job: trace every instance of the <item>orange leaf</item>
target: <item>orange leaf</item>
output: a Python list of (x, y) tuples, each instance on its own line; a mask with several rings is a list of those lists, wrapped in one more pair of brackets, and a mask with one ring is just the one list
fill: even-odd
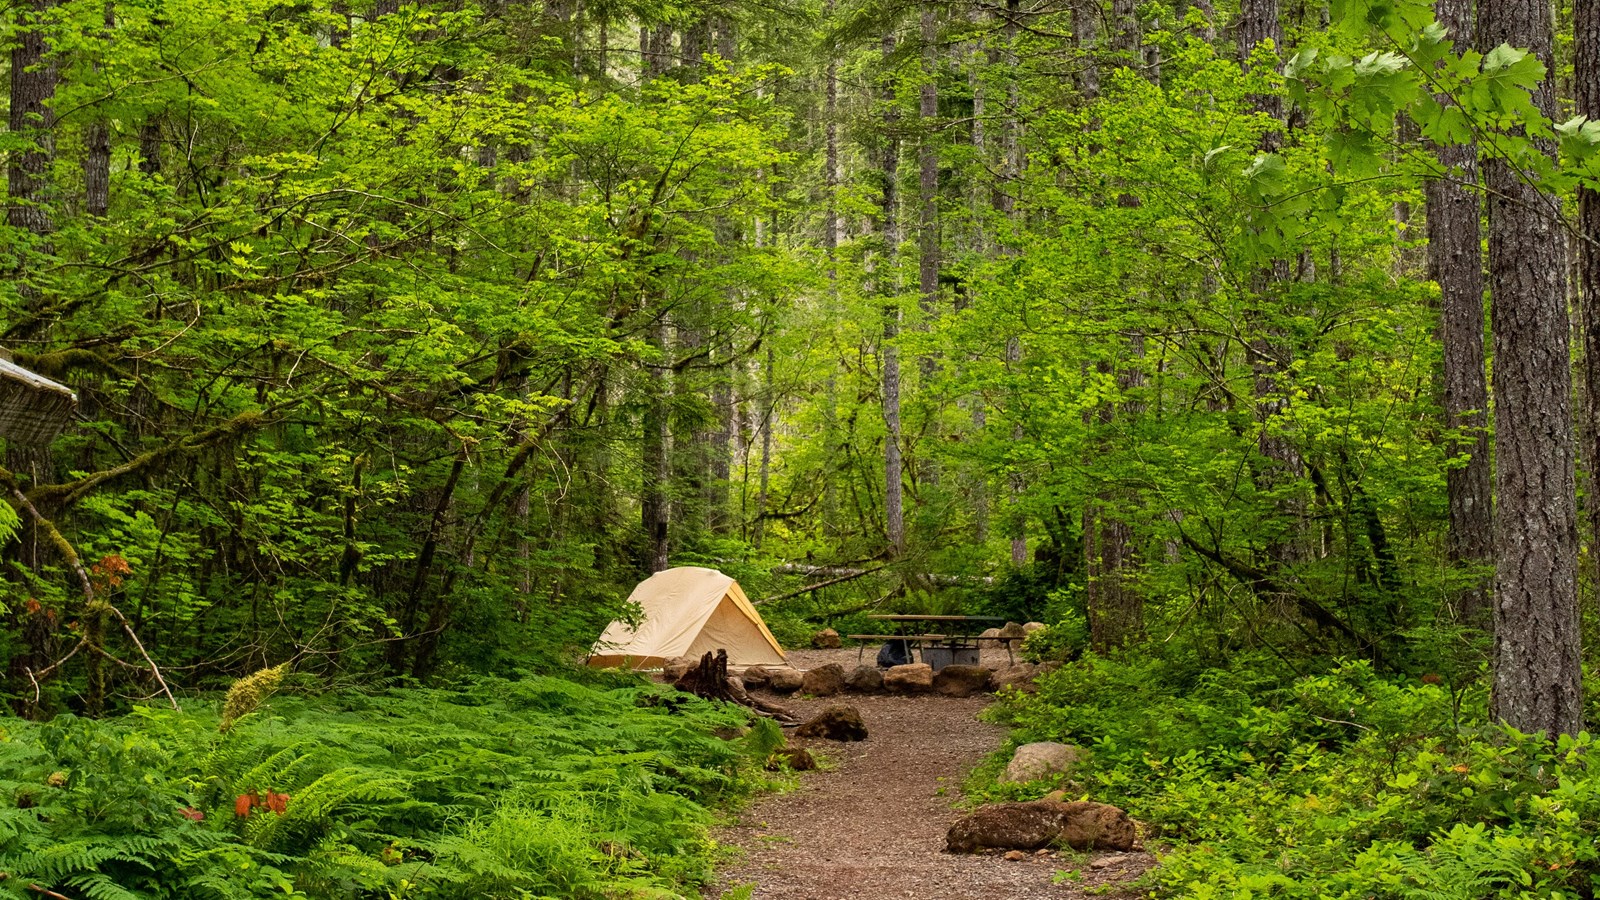
[(235, 815), (241, 817), (247, 817), (250, 813), (253, 804), (255, 800), (254, 796), (250, 794), (242, 794), (237, 797), (235, 807)]

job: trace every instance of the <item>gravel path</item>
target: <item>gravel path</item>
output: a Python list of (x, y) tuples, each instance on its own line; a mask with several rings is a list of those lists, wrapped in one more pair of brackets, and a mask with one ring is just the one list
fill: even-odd
[[(823, 700), (773, 698), (808, 716), (837, 701), (858, 707), (870, 736), (861, 743), (801, 742), (826, 755), (830, 770), (805, 774), (798, 790), (761, 798), (718, 836), (721, 842), (743, 850), (706, 897), (753, 883), (755, 900), (873, 900), (877, 898), (928, 898), (932, 900), (1048, 900), (1086, 897), (1088, 887), (1132, 879), (1153, 864), (1148, 854), (1046, 855), (1010, 862), (997, 855), (954, 855), (943, 852), (946, 830), (959, 814), (951, 808), (969, 771), (1003, 741), (1004, 729), (977, 720), (988, 698), (852, 696)], [(793, 662), (801, 667), (831, 660), (853, 667), (855, 652), (829, 660), (816, 652), (790, 654)], [(1053, 884), (1055, 875), (1076, 870), (1078, 877)]]

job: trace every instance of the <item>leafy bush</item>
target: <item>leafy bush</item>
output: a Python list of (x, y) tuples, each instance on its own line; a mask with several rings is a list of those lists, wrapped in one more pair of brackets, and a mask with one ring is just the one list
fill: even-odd
[(551, 677), (482, 682), (464, 691), (400, 690), (374, 696), (278, 697), (221, 728), (219, 709), (140, 710), (128, 718), (98, 722), (66, 716), (42, 725), (7, 719), (0, 733), (0, 873), (0, 896), (38, 896), (32, 886), (93, 898), (349, 897), (354, 898), (668, 896), (709, 876), (708, 805), (735, 799), (756, 783), (753, 763), (769, 753), (770, 734), (725, 741), (712, 732), (744, 725), (744, 712), (640, 685), (593, 687)]
[[(1441, 684), (1380, 678), (1367, 663), (1348, 663), (1323, 673), (1294, 676), (1262, 658), (1228, 670), (1190, 671), (1181, 663), (1144, 655), (1107, 659), (1089, 656), (1041, 679), (1038, 695), (1011, 697), (1001, 714), (1018, 729), (1017, 740), (1065, 739), (1093, 749), (1092, 759), (1075, 775), (1074, 789), (1126, 808), (1163, 848), (1163, 865), (1149, 877), (1157, 897), (1406, 898), (1593, 897), (1600, 888), (1600, 854), (1593, 837), (1600, 828), (1600, 762), (1589, 734), (1553, 742), (1489, 725), (1481, 717), (1487, 698), (1478, 684), (1456, 694)], [(990, 796), (1016, 796), (1017, 787), (978, 786)], [(1048, 786), (1031, 785), (1025, 794), (1033, 797)]]

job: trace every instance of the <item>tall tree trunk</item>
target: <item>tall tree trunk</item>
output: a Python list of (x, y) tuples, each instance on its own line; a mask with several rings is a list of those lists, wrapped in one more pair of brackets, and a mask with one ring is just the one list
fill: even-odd
[[(1591, 571), (1590, 584), (1600, 592), (1600, 193), (1590, 187), (1579, 187), (1579, 280), (1581, 291), (1581, 324), (1583, 339), (1584, 405), (1584, 442), (1582, 455), (1587, 477), (1586, 514), (1589, 524)], [(1575, 0), (1573, 9), (1574, 27), (1574, 91), (1577, 114), (1600, 121), (1600, 0)]]
[[(1127, 491), (1115, 485), (1102, 485), (1086, 503), (1083, 518), (1087, 607), (1092, 646), (1098, 653), (1130, 643), (1142, 629), (1143, 599), (1129, 582), (1134, 560), (1131, 531), (1117, 502)], [(1112, 0), (1111, 42), (1115, 69), (1139, 66), (1141, 35), (1132, 0)], [(1136, 358), (1143, 355), (1143, 337), (1137, 334), (1130, 343), (1130, 361), (1116, 370), (1117, 384), (1124, 394), (1143, 382)], [(1136, 408), (1127, 402), (1102, 404), (1097, 417), (1102, 429), (1102, 441), (1110, 444), (1112, 424), (1136, 414)], [(1116, 200), (1119, 207), (1136, 209), (1140, 204), (1138, 197), (1121, 193)], [(1111, 365), (1101, 365), (1103, 374), (1112, 371)]]
[[(1248, 69), (1251, 57), (1261, 45), (1270, 41), (1273, 52), (1273, 67), (1280, 67), (1283, 47), (1283, 32), (1279, 16), (1278, 0), (1242, 0), (1241, 15), (1236, 34), (1236, 40), (1241, 62)], [(1252, 96), (1253, 104), (1259, 112), (1269, 116), (1274, 122), (1283, 123), (1285, 116), (1281, 97), (1275, 94)], [(1281, 147), (1282, 133), (1275, 129), (1264, 135), (1261, 149), (1272, 153)]]
[(766, 515), (770, 497), (772, 438), (775, 416), (776, 392), (774, 380), (775, 353), (769, 342), (762, 377), (762, 388), (760, 429), (761, 433), (761, 457), (759, 467), (757, 504), (752, 543), (757, 549), (763, 544)]
[[(839, 191), (841, 180), (838, 109), (838, 59), (830, 49), (825, 74), (825, 98), (824, 117), (825, 140), (824, 179), (826, 198), (824, 233), (824, 248), (828, 261), (828, 291), (830, 303), (837, 309), (839, 296), (838, 273), (838, 249), (840, 240)], [(837, 535), (838, 502), (835, 470), (829, 470), (824, 480), (821, 519), (824, 536), (830, 538)], [(837, 386), (835, 377), (830, 375), (825, 398), (825, 452), (830, 460), (838, 444)], [(831, 25), (835, 16), (835, 0), (827, 0), (825, 7), (825, 24)]]
[[(1162, 66), (1161, 49), (1158, 44), (1153, 43), (1142, 47), (1143, 74), (1149, 82), (1159, 86), (1162, 81)], [(1159, 32), (1161, 26), (1160, 19), (1152, 19), (1152, 27)]]
[(85, 210), (89, 216), (98, 218), (106, 216), (109, 206), (109, 197), (111, 158), (110, 128), (104, 120), (96, 120), (85, 130), (85, 157), (83, 167), (85, 202)]
[[(1569, 321), (1566, 307), (1564, 241), (1559, 225), (1559, 198), (1541, 192), (1506, 161), (1490, 157), (1484, 166), (1489, 200), (1489, 271), (1494, 354), (1496, 512), (1495, 516), (1494, 675), (1490, 712), (1495, 718), (1528, 733), (1576, 734), (1583, 726), (1579, 623), (1577, 611), (1577, 532), (1570, 388)], [(1479, 8), (1479, 45), (1486, 49), (1505, 43), (1532, 51), (1554, 73), (1552, 9), (1546, 0), (1483, 0)], [(1548, 79), (1535, 90), (1534, 101), (1547, 118), (1556, 114), (1553, 86)], [(1543, 148), (1553, 158), (1553, 144)]]
[[(937, 21), (933, 4), (923, 4), (921, 8), (920, 33), (922, 48), (922, 79), (919, 89), (919, 138), (918, 151), (919, 173), (919, 293), (925, 329), (936, 315), (939, 287), (938, 281), (941, 261), (938, 212), (939, 166), (937, 147), (938, 88)], [(933, 371), (934, 359), (926, 355), (920, 363), (925, 377)]]
[[(1020, 125), (1021, 88), (1018, 67), (1017, 41), (1020, 29), (1020, 0), (1007, 0), (1005, 25), (1003, 29), (1005, 48), (1003, 56), (1008, 74), (1006, 108), (1002, 124), (1001, 142), (1003, 157), (1004, 184), (995, 193), (995, 206), (1012, 226), (1018, 222), (1019, 216), (1016, 200), (1021, 188), (1022, 164)], [(1011, 527), (1011, 562), (1018, 567), (1027, 563), (1026, 518), (1014, 512)], [(1007, 367), (1014, 372), (1021, 362), (1022, 348), (1020, 335), (1012, 335), (1007, 340), (1005, 354)], [(1019, 502), (1027, 487), (1022, 471), (1013, 466), (1008, 478), (1013, 504)], [(1014, 410), (1011, 417), (1013, 421), (1012, 441), (1020, 443), (1024, 435), (1021, 410)]]
[(1141, 34), (1135, 11), (1135, 0), (1112, 0), (1112, 49), (1115, 55), (1115, 65), (1136, 68), (1140, 65), (1140, 46)]
[(718, 427), (710, 435), (709, 448), (710, 462), (705, 488), (708, 523), (716, 534), (727, 534), (731, 526), (729, 481), (731, 477), (735, 405), (732, 381), (732, 361), (725, 360), (719, 364), (711, 398)]
[[(876, 272), (877, 290), (883, 297), (882, 381), (885, 428), (885, 529), (891, 553), (897, 554), (905, 549), (902, 472), (901, 379), (898, 342), (900, 318), (897, 256), (901, 238), (899, 226), (899, 158), (900, 152), (899, 121), (893, 78), (886, 73), (883, 100), (885, 104), (883, 119), (885, 138), (880, 167), (883, 184), (880, 209), (883, 243), (881, 271)], [(882, 39), (882, 55), (887, 69), (895, 47), (895, 37), (889, 34)]]
[(58, 70), (46, 38), (45, 27), (56, 0), (28, 0), (18, 11), (20, 29), (11, 53), (11, 71), (9, 131), (30, 137), (23, 148), (8, 154), (8, 224), (43, 239), (55, 231), (47, 204), (49, 200), (49, 169), (55, 153), (54, 116), (50, 107), (58, 82)]
[[(665, 300), (658, 295), (650, 310), (653, 317), (647, 333), (648, 342), (655, 354), (655, 360), (649, 367), (649, 395), (643, 419), (641, 525), (647, 539), (646, 566), (652, 573), (669, 567), (671, 518), (670, 488), (672, 473), (672, 460), (669, 406), (672, 389), (670, 332), (664, 309), (658, 308)], [(671, 26), (642, 27), (640, 35), (643, 78), (649, 80), (663, 76), (670, 66)]]
[[(1100, 8), (1098, 0), (1072, 0), (1071, 19), (1075, 46), (1078, 51), (1080, 69), (1078, 73), (1077, 86), (1081, 95), (1087, 100), (1097, 99), (1100, 93), (1100, 82), (1098, 66), (1094, 56), (1094, 49), (1098, 43)], [(1015, 21), (1014, 13), (1011, 21)]]
[(658, 311), (648, 331), (648, 341), (657, 358), (649, 367), (649, 395), (643, 419), (641, 525), (647, 538), (646, 565), (652, 573), (668, 568), (670, 549), (669, 539), (671, 510), (669, 487), (671, 478), (670, 425), (668, 403), (671, 392), (669, 330), (662, 312)]
[[(1266, 462), (1256, 478), (1264, 490), (1279, 491), (1303, 478), (1306, 470), (1296, 445), (1284, 435), (1274, 433), (1275, 420), (1281, 419), (1289, 406), (1282, 379), (1292, 364), (1293, 353), (1282, 330), (1262, 320), (1267, 316), (1258, 313), (1251, 315), (1260, 334), (1250, 341), (1259, 436), (1258, 451)], [(1238, 51), (1243, 67), (1252, 68), (1251, 58), (1266, 45), (1271, 49), (1272, 66), (1280, 66), (1283, 35), (1277, 0), (1244, 0), (1236, 35)], [(1305, 505), (1291, 498), (1277, 500), (1277, 515), (1289, 524), (1284, 533), (1273, 537), (1266, 550), (1272, 564), (1290, 564), (1303, 558), (1305, 549), (1301, 533)], [(1257, 147), (1262, 152), (1277, 152), (1283, 145), (1284, 110), (1281, 97), (1273, 93), (1251, 97), (1256, 111), (1270, 118), (1273, 124), (1262, 136)], [(1281, 258), (1254, 275), (1252, 290), (1260, 307), (1273, 306), (1276, 299), (1273, 286), (1291, 280), (1289, 260)]]
[[(982, 171), (989, 167), (989, 149), (986, 130), (987, 92), (984, 80), (985, 57), (976, 41), (966, 50), (969, 88), (972, 96), (972, 122), (970, 140), (973, 156)], [(972, 250), (983, 259), (991, 258), (996, 246), (989, 236), (985, 215), (995, 193), (995, 185), (984, 186), (982, 179), (974, 178), (970, 189), (968, 201), (972, 222)], [(990, 518), (988, 480), (982, 467), (974, 467), (967, 476), (967, 493), (971, 500), (974, 541), (981, 547), (988, 542)], [(970, 419), (973, 434), (982, 435), (988, 427), (988, 410), (984, 396), (980, 393), (971, 398)], [(971, 288), (957, 285), (958, 310), (964, 308)], [(991, 66), (998, 60), (992, 49), (987, 60)], [(972, 13), (973, 25), (979, 22), (979, 13), (976, 9)]]
[[(1429, 180), (1426, 189), (1429, 274), (1441, 287), (1440, 339), (1443, 350), (1443, 397), (1446, 429), (1461, 431), (1461, 439), (1452, 440), (1446, 455), (1453, 463), (1446, 473), (1449, 511), (1448, 556), (1453, 564), (1481, 568), (1493, 560), (1491, 472), (1486, 424), (1488, 407), (1484, 352), (1483, 275), (1477, 151), (1474, 145), (1446, 145), (1435, 149), (1445, 177)], [(1436, 0), (1436, 16), (1461, 51), (1473, 47), (1472, 0)], [(1488, 585), (1480, 582), (1464, 590), (1457, 598), (1457, 614), (1463, 622), (1485, 624), (1489, 608)]]
[(140, 159), (139, 168), (142, 174), (151, 175), (159, 173), (162, 167), (162, 127), (159, 119), (151, 119), (141, 124), (139, 131), (139, 149)]
[[(932, 4), (921, 4), (919, 33), (921, 46), (921, 83), (919, 87), (918, 146), (918, 237), (920, 330), (929, 331), (939, 314), (939, 278), (941, 263), (940, 224), (938, 214), (939, 168), (937, 127), (939, 58), (936, 7)], [(940, 473), (936, 451), (939, 432), (937, 404), (929, 387), (939, 365), (935, 353), (925, 352), (919, 357), (920, 393), (928, 405), (928, 421), (924, 429), (926, 452), (916, 455), (915, 475), (931, 486), (940, 483)]]
[(1217, 39), (1216, 23), (1217, 17), (1213, 3), (1209, 0), (1193, 0), (1193, 7), (1200, 12), (1205, 22), (1198, 35), (1206, 44), (1214, 44)]
[[(1085, 506), (1083, 534), (1085, 554), (1086, 598), (1092, 646), (1099, 653), (1137, 641), (1143, 629), (1144, 598), (1130, 581), (1136, 560), (1131, 526), (1123, 519), (1125, 512), (1115, 511), (1115, 497), (1126, 494), (1126, 489), (1110, 487)], [(1144, 337), (1136, 334), (1129, 341), (1129, 357), (1117, 372), (1118, 387), (1124, 397), (1143, 386), (1144, 380), (1141, 362), (1144, 352)], [(1142, 404), (1125, 399), (1118, 404), (1104, 404), (1099, 413), (1100, 424), (1108, 430), (1118, 420), (1128, 422), (1142, 413)]]
[[(109, 124), (103, 116), (96, 116), (85, 131), (85, 155), (83, 167), (85, 202), (85, 210), (91, 217), (104, 217), (109, 207), (109, 198), (111, 158), (111, 137)], [(104, 7), (105, 47), (109, 48), (115, 26), (115, 15), (113, 3), (107, 2)], [(95, 71), (99, 73), (100, 65), (98, 59), (94, 64)]]

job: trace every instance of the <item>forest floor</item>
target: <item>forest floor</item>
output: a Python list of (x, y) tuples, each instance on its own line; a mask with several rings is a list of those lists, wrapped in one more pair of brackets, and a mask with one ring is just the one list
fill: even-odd
[[(760, 798), (718, 835), (719, 841), (740, 851), (707, 896), (714, 897), (753, 883), (753, 900), (865, 900), (912, 897), (934, 900), (1058, 900), (1105, 895), (1106, 888), (1133, 880), (1155, 863), (1149, 853), (1106, 854), (1054, 853), (1010, 862), (998, 854), (958, 855), (944, 852), (946, 830), (959, 816), (960, 787), (972, 769), (1002, 744), (1005, 728), (980, 721), (978, 715), (991, 699), (851, 695), (826, 699), (772, 698), (807, 717), (836, 702), (856, 706), (868, 727), (869, 739), (854, 743), (790, 740), (824, 755), (827, 769), (804, 774), (797, 790)], [(790, 652), (791, 663), (802, 669), (833, 661), (853, 669), (856, 650)]]

